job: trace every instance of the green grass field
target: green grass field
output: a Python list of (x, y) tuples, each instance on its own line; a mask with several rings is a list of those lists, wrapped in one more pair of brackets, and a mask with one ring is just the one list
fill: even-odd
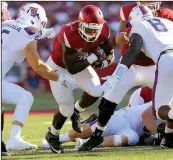
[[(27, 120), (22, 132), (22, 137), (28, 141), (32, 143), (36, 144), (40, 147), (36, 151), (31, 151), (13, 152), (10, 157), (3, 157), (3, 159), (19, 160), (23, 160), (25, 159), (30, 160), (34, 159), (35, 160), (58, 160), (56, 159), (63, 160), (91, 160), (89, 159), (96, 160), (173, 160), (173, 150), (169, 149), (164, 149), (164, 150), (159, 147), (123, 147), (115, 148), (95, 149), (90, 152), (82, 153), (77, 152), (74, 148), (75, 143), (67, 143), (63, 145), (65, 149), (65, 154), (54, 154), (49, 150), (43, 150), (40, 146), (40, 143), (44, 137), (47, 131), (47, 129), (51, 123), (53, 115), (30, 115)], [(44, 93), (46, 94), (35, 95), (35, 102), (32, 109), (54, 109), (57, 105), (55, 101), (50, 93)], [(5, 123), (4, 138), (5, 142), (8, 138), (11, 126), (12, 116), (6, 114), (5, 119)], [(69, 119), (61, 131), (62, 134), (70, 128), (71, 128), (71, 124), (69, 124)], [(127, 102), (129, 95), (127, 95), (124, 100), (120, 106), (124, 107)], [(90, 107), (89, 111), (96, 111), (98, 101), (94, 106)], [(79, 99), (80, 92), (75, 92), (75, 99)], [(11, 106), (5, 106), (6, 110), (11, 110)], [(87, 113), (83, 113), (81, 118), (85, 118), (87, 115)]]

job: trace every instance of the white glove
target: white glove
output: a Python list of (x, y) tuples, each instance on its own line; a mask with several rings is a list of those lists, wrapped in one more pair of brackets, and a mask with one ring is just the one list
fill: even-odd
[(73, 90), (77, 88), (77, 86), (76, 81), (69, 76), (70, 75), (63, 74), (59, 74), (60, 76), (58, 80), (58, 82), (62, 84), (63, 86), (67, 88), (71, 88)]
[(51, 29), (45, 29), (41, 30), (42, 35), (39, 37), (38, 38), (38, 39), (42, 39), (46, 38), (50, 39), (55, 37), (56, 36), (56, 32), (55, 32), (54, 28), (49, 28)]
[(104, 94), (109, 90), (114, 87), (119, 80), (118, 80), (116, 76), (112, 75), (111, 76), (107, 76), (100, 79), (105, 80), (107, 81), (101, 86), (104, 92)]

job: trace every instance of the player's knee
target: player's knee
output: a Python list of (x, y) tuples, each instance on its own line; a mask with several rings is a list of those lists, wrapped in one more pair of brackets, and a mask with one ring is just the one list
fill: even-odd
[(74, 104), (71, 102), (66, 102), (62, 104), (59, 104), (59, 109), (61, 114), (65, 117), (71, 117), (74, 111)]
[(137, 133), (133, 133), (133, 134), (128, 135), (128, 144), (131, 145), (136, 145), (139, 141), (139, 135), (138, 137)]
[(102, 96), (103, 92), (102, 87), (101, 89), (101, 85), (97, 86), (95, 86), (89, 87), (87, 89), (87, 93), (92, 96), (94, 97), (98, 97)]
[(21, 94), (21, 97), (18, 103), (18, 105), (26, 106), (26, 105), (31, 107), (34, 102), (34, 98), (32, 94), (30, 92), (26, 91), (25, 90), (25, 94), (24, 92), (22, 96)]

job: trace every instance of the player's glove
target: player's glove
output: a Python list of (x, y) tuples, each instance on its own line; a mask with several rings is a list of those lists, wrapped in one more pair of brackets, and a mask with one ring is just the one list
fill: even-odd
[(63, 74), (59, 74), (59, 77), (58, 82), (62, 84), (63, 86), (67, 88), (71, 88), (73, 90), (77, 88), (77, 86), (76, 81), (69, 76), (70, 75)]
[(41, 30), (41, 36), (38, 37), (38, 39), (42, 39), (46, 38), (50, 39), (55, 37), (56, 36), (56, 32), (55, 32), (54, 28), (49, 28), (51, 29), (45, 29)]
[(120, 80), (118, 79), (117, 78), (117, 77), (113, 75), (109, 76), (107, 76), (100, 79), (107, 81), (102, 85), (102, 88), (104, 92), (105, 93), (112, 88), (114, 88), (112, 87), (116, 85), (116, 83)]
[(102, 48), (98, 49), (100, 50), (96, 50), (98, 51), (95, 53), (98, 58), (98, 60), (93, 63), (92, 66), (96, 68), (101, 68), (99, 69), (107, 67), (110, 63), (112, 60), (113, 58), (114, 60), (114, 50), (110, 51), (110, 54), (108, 55), (107, 56)]

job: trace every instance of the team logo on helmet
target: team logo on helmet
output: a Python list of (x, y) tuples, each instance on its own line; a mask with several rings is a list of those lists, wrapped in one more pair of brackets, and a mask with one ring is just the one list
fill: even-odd
[(39, 8), (31, 7), (30, 8), (27, 12), (28, 13), (31, 9), (31, 16), (36, 17), (39, 19), (39, 13), (37, 13), (38, 9)]

